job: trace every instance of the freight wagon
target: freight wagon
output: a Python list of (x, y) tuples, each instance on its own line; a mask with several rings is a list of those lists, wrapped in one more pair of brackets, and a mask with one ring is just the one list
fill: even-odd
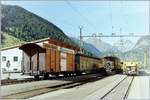
[(102, 74), (106, 74), (104, 67), (103, 62), (101, 58), (94, 57), (81, 54), (76, 54), (75, 57), (75, 67), (76, 73), (80, 75), (80, 74), (84, 73), (88, 74), (89, 73), (97, 73), (98, 72)]
[(23, 63), (22, 65), (23, 73), (32, 75), (38, 78), (40, 74), (41, 75), (44, 75), (46, 78), (49, 77), (49, 74), (58, 76), (59, 74), (63, 74), (65, 75), (70, 74), (74, 74), (75, 72), (75, 66), (74, 62), (75, 58), (75, 52), (79, 50), (79, 49), (73, 46), (63, 43), (63, 42), (50, 39), (49, 38), (48, 43), (34, 44), (36, 43), (28, 43), (21, 46), (20, 45), (20, 49), (22, 49), (24, 53), (23, 54)]

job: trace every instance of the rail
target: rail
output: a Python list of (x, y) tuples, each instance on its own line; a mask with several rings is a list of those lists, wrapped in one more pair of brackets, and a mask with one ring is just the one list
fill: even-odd
[(132, 83), (134, 79), (134, 77), (133, 77), (130, 83), (128, 88), (124, 97), (124, 100), (126, 100), (128, 96)]
[[(135, 77), (130, 77), (128, 76), (126, 77), (117, 84), (111, 89), (103, 96), (99, 99), (101, 100), (102, 99), (103, 100), (112, 99), (119, 100), (117, 99), (121, 100), (124, 99), (125, 100), (127, 98), (131, 85), (134, 78)], [(116, 96), (118, 97), (116, 97), (114, 96), (115, 92), (116, 94), (120, 94)], [(123, 91), (123, 92), (118, 90), (122, 89)], [(129, 84), (125, 84), (128, 83), (129, 82)], [(133, 79), (130, 79), (131, 78)]]

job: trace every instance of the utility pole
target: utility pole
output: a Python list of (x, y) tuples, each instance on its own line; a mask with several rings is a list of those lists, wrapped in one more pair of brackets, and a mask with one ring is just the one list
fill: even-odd
[(144, 51), (144, 69), (146, 69), (147, 65), (147, 53), (148, 52)]
[(82, 32), (83, 26), (79, 26), (80, 34), (80, 47), (84, 46), (83, 45), (82, 36)]

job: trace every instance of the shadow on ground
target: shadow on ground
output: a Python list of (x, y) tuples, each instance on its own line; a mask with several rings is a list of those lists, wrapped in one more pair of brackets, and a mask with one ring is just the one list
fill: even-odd
[(139, 71), (139, 76), (149, 76), (149, 74), (147, 72), (143, 71)]

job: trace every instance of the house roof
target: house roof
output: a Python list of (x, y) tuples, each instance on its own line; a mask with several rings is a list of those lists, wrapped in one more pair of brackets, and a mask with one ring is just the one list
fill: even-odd
[(68, 44), (63, 42), (64, 41), (60, 41), (58, 40), (52, 39), (48, 37), (48, 38), (41, 39), (29, 42), (27, 42), (17, 45), (4, 48), (0, 49), (0, 51), (2, 51), (6, 50), (20, 47), (27, 44), (34, 43), (38, 43), (46, 41), (48, 41), (48, 43), (52, 44), (66, 48), (73, 49), (74, 50), (78, 50), (79, 52), (80, 48), (75, 46), (71, 45)]
[(3, 48), (0, 49), (0, 51), (2, 51), (10, 49), (17, 48), (24, 44), (33, 43), (37, 43), (49, 40), (50, 38), (49, 37), (47, 38), (41, 39), (29, 42), (27, 42), (20, 44), (16, 45)]
[(37, 52), (42, 53), (46, 52), (46, 47), (51, 47), (51, 44), (54, 45), (66, 48), (74, 50), (78, 50), (78, 48), (74, 46), (67, 44), (63, 42), (52, 39), (48, 39), (48, 43), (42, 43), (45, 44), (41, 46), (41, 45), (34, 43), (27, 43), (20, 46), (19, 49), (24, 50), (22, 51), (26, 52), (27, 55), (32, 56), (37, 53)]

